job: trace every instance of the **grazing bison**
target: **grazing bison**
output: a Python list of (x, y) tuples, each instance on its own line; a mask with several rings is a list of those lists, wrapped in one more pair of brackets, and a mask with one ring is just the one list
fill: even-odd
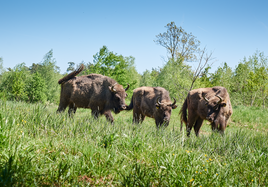
[(133, 109), (133, 123), (142, 123), (146, 115), (147, 116), (155, 119), (156, 126), (158, 127), (162, 125), (168, 126), (171, 114), (172, 109), (174, 109), (177, 107), (175, 98), (173, 104), (171, 101), (169, 96), (169, 92), (163, 88), (159, 87), (141, 87), (134, 90), (130, 105), (128, 106), (126, 110), (129, 110)]
[(75, 77), (83, 70), (84, 66), (82, 64), (79, 69), (69, 74), (57, 82), (61, 84), (61, 88), (60, 103), (57, 111), (61, 112), (65, 110), (68, 105), (69, 107), (69, 115), (76, 112), (76, 108), (91, 108), (92, 114), (96, 119), (100, 115), (104, 114), (107, 120), (112, 123), (114, 119), (111, 113), (111, 109), (117, 114), (122, 110), (126, 109), (125, 99), (127, 95), (125, 91), (129, 88), (129, 84), (125, 90), (121, 84), (119, 84), (114, 80), (106, 76), (98, 74), (92, 74), (83, 76)]
[[(188, 137), (193, 126), (197, 137), (198, 135), (203, 122), (203, 120), (207, 120), (211, 122), (211, 126), (213, 131), (217, 129), (222, 133), (224, 133), (229, 118), (233, 113), (231, 104), (228, 92), (227, 92), (226, 88), (217, 86), (210, 88), (201, 88), (193, 90), (189, 92), (180, 111), (181, 117), (181, 131), (182, 129), (182, 125), (183, 121), (186, 125), (187, 135)], [(187, 117), (187, 108), (188, 110), (188, 120)]]

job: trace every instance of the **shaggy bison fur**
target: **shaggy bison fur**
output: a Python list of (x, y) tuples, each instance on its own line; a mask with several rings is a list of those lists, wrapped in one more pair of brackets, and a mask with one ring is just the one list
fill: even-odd
[[(190, 132), (193, 126), (197, 137), (198, 135), (204, 119), (207, 120), (211, 123), (212, 130), (218, 130), (223, 134), (227, 125), (228, 120), (233, 112), (228, 92), (224, 87), (217, 86), (210, 88), (201, 88), (193, 90), (189, 92), (180, 111), (181, 119), (181, 131), (183, 122), (186, 124), (187, 136), (190, 136)], [(188, 111), (188, 118), (187, 115), (187, 109)]]
[(58, 81), (59, 84), (61, 84), (61, 88), (60, 103), (57, 111), (61, 112), (65, 110), (67, 106), (70, 107), (68, 111), (69, 115), (74, 114), (78, 108), (90, 108), (92, 111), (92, 115), (97, 118), (101, 115), (105, 115), (106, 119), (112, 123), (114, 119), (111, 113), (111, 110), (117, 114), (122, 110), (126, 109), (125, 99), (127, 95), (126, 91), (129, 87), (129, 86), (125, 89), (113, 79), (109, 77), (98, 74), (91, 74), (77, 77), (77, 75), (83, 70), (84, 66), (82, 64), (78, 70), (74, 71)]
[(172, 109), (174, 109), (177, 107), (175, 98), (173, 104), (170, 99), (168, 91), (161, 87), (141, 87), (134, 90), (130, 105), (128, 106), (126, 110), (130, 110), (133, 109), (133, 123), (142, 123), (146, 116), (150, 117), (155, 119), (156, 126), (158, 127), (163, 125), (168, 126), (170, 119)]

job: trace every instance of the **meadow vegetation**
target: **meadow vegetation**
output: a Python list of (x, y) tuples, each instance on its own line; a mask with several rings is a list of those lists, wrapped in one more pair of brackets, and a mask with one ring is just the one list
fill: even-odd
[(266, 186), (268, 182), (268, 125), (265, 120), (268, 110), (241, 106), (234, 107), (234, 113), (224, 136), (211, 132), (210, 126), (205, 123), (201, 129), (201, 135), (198, 139), (192, 131), (190, 139), (185, 136), (185, 127), (180, 133), (179, 109), (173, 110), (170, 124), (167, 128), (157, 130), (152, 119), (146, 118), (142, 125), (132, 125), (132, 113), (124, 111), (115, 116), (115, 125), (110, 125), (103, 116), (96, 121), (90, 115), (90, 110), (84, 109), (79, 109), (73, 118), (69, 118), (66, 112), (62, 114), (56, 114), (57, 105), (51, 104), (47, 105), (41, 104), (32, 104), (21, 102), (4, 101), (0, 100), (0, 143), (1, 147), (0, 158), (0, 186), (72, 186), (76, 185), (83, 186), (219, 186)]
[[(159, 86), (165, 88), (177, 101), (178, 108), (172, 111), (171, 121), (167, 128), (156, 129), (154, 120), (147, 117), (142, 125), (132, 125), (132, 112), (124, 111), (117, 115), (113, 115), (115, 119), (114, 125), (108, 124), (104, 117), (95, 120), (91, 117), (89, 109), (79, 109), (73, 118), (69, 118), (67, 112), (60, 114), (56, 113), (60, 95), (60, 87), (58, 80), (81, 65), (73, 62), (68, 62), (69, 66), (65, 73), (61, 74), (52, 50), (45, 54), (43, 60), (28, 67), (25, 63), (21, 63), (14, 67), (5, 69), (3, 65), (3, 58), (0, 58), (0, 186), (268, 186), (268, 108), (268, 59), (263, 52), (257, 51), (248, 57), (244, 57), (233, 70), (225, 61), (212, 73), (211, 68), (211, 53), (206, 56), (205, 49), (200, 51), (200, 41), (172, 22), (166, 25), (167, 31), (156, 36), (155, 42), (167, 49), (168, 58), (162, 67), (155, 67), (142, 73), (138, 73), (135, 66), (135, 58), (131, 56), (125, 57), (109, 50), (105, 45), (93, 56), (93, 62), (82, 62), (86, 68), (78, 76), (93, 73), (103, 74), (112, 78), (125, 87), (129, 84), (128, 97), (128, 105), (134, 89), (141, 86)], [(185, 134), (185, 128), (180, 132), (179, 111), (184, 100), (191, 89), (214, 86), (224, 86), (228, 91), (233, 108), (233, 114), (224, 135), (217, 133), (212, 133), (209, 125), (205, 122), (201, 129), (201, 136), (196, 138), (193, 131), (188, 139)]]

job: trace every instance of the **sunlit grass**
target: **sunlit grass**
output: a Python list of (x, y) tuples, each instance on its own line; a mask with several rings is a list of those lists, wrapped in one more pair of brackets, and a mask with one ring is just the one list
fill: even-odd
[[(179, 108), (173, 111), (170, 124), (167, 128), (157, 130), (153, 119), (146, 118), (142, 125), (132, 125), (132, 112), (122, 112), (117, 115), (113, 114), (115, 121), (114, 125), (107, 123), (104, 117), (100, 117), (97, 121), (92, 119), (90, 115), (90, 110), (84, 109), (79, 109), (73, 118), (69, 118), (66, 112), (62, 114), (56, 114), (57, 105), (30, 104), (19, 102), (0, 102), (0, 185), (15, 186), (72, 186), (76, 185), (83, 186), (202, 186), (266, 186), (268, 182), (268, 140), (267, 127), (265, 111), (240, 106), (235, 108), (231, 123), (224, 136), (216, 133), (211, 133), (210, 125), (204, 124), (201, 129), (201, 136), (197, 139), (192, 131), (190, 139), (185, 136), (185, 125), (181, 133), (180, 131)], [(256, 121), (252, 120), (251, 115), (255, 115)]]

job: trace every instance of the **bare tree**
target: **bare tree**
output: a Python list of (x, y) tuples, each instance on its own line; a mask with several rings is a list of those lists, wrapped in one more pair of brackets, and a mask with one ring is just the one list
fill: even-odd
[(196, 39), (197, 38), (191, 34), (193, 33), (187, 34), (182, 27), (177, 27), (174, 22), (173, 22), (166, 24), (167, 31), (163, 33), (158, 34), (156, 37), (157, 38), (154, 42), (166, 48), (171, 57), (172, 60), (175, 60), (175, 58), (184, 58), (184, 60), (189, 61), (195, 59), (195, 54), (199, 49), (200, 41)]
[(204, 70), (205, 66), (209, 65), (210, 67), (214, 62), (215, 58), (212, 57), (213, 52), (207, 53), (206, 47), (205, 46), (203, 50), (200, 50), (198, 61), (198, 65), (194, 72), (193, 76), (192, 77), (192, 81), (189, 91), (191, 91), (195, 82), (199, 76), (203, 73), (203, 68)]

